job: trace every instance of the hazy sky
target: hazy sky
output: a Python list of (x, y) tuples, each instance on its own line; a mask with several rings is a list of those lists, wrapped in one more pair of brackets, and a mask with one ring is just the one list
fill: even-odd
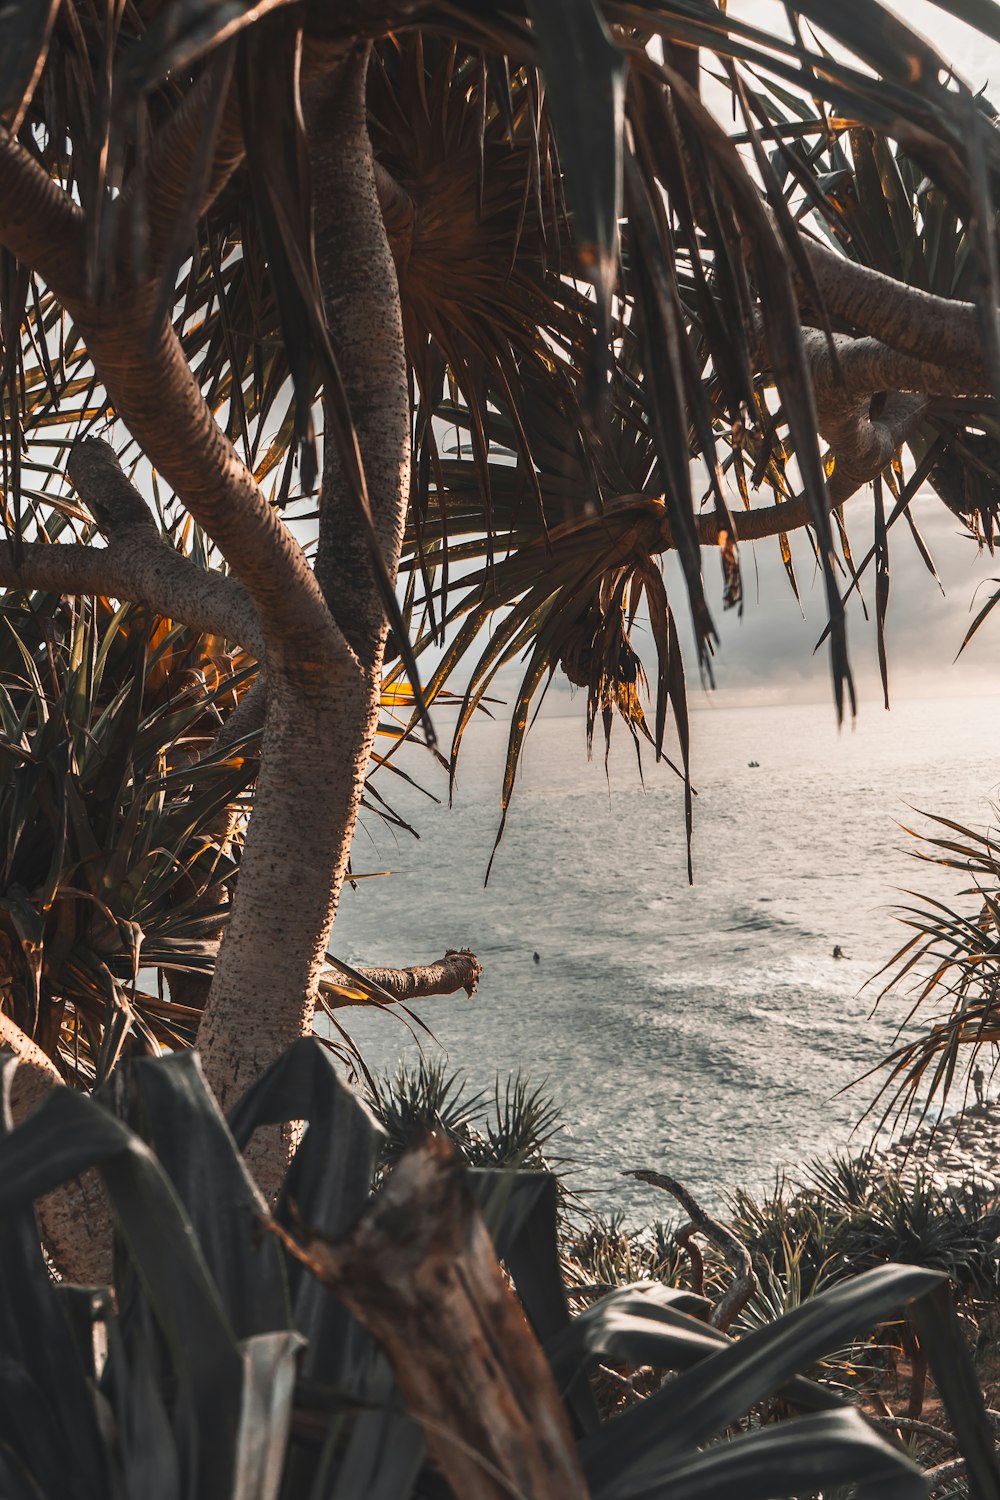
[[(974, 88), (1000, 83), (1000, 47), (968, 25), (951, 17), (928, 0), (882, 0), (886, 6), (929, 40), (962, 78)], [(729, 0), (728, 9), (729, 15), (785, 36), (789, 34), (782, 0)]]

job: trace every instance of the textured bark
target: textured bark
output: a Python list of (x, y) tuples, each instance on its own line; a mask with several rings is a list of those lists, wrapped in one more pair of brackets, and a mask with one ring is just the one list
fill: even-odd
[(450, 1146), (434, 1135), (403, 1158), (374, 1204), (348, 1238), (337, 1243), (315, 1235), (301, 1245), (284, 1238), (317, 1277), (332, 1288), (383, 1347), (410, 1412), (424, 1425), (429, 1450), (459, 1500), (585, 1500), (588, 1493), (567, 1419), (552, 1373), (498, 1264), (488, 1234), (464, 1184), (462, 1170)]
[[(803, 329), (803, 344), (812, 382), (818, 433), (829, 445), (835, 466), (827, 488), (830, 507), (840, 506), (883, 471), (921, 420), (929, 397), (981, 393), (985, 387), (975, 369), (964, 373), (903, 353), (874, 338), (834, 334), (831, 341), (823, 331)], [(809, 511), (802, 500), (786, 505), (739, 514), (736, 527), (740, 540), (772, 534), (774, 529), (787, 532), (810, 522)], [(766, 363), (767, 355), (762, 322), (755, 327), (758, 339), (757, 358)]]
[[(462, 989), (471, 997), (476, 991), (483, 967), (471, 950), (451, 950), (437, 963), (394, 969), (363, 966), (355, 969), (361, 976), (379, 987), (394, 1002), (404, 1002), (439, 995), (450, 995)], [(345, 997), (331, 996), (328, 1003), (332, 1009), (370, 1004), (366, 999), (352, 1000)], [(325, 976), (338, 983), (351, 984), (351, 977), (332, 969)]]
[[(307, 95), (307, 117), (315, 145), (310, 157), (315, 207), (317, 261), (327, 318), (358, 433), (376, 539), (393, 577), (397, 569), (408, 498), (410, 443), (407, 370), (396, 271), (383, 220), (365, 114), (366, 51), (334, 71)], [(380, 664), (386, 624), (368, 538), (344, 476), (328, 413), (320, 508), (316, 574), (333, 614), (367, 670)]]
[(819, 432), (829, 444), (836, 463), (829, 485), (831, 505), (840, 505), (884, 470), (905, 440), (920, 424), (930, 395), (949, 396), (980, 393), (984, 388), (974, 371), (963, 374), (894, 350), (878, 339), (833, 335), (835, 357), (825, 333), (806, 329), (803, 339), (814, 388)]
[[(55, 1268), (64, 1279), (84, 1285), (104, 1285), (110, 1281), (112, 1236), (110, 1213), (97, 1174), (90, 1173), (42, 1197), (36, 1205), (45, 1246)], [(18, 1060), (12, 1091), (11, 1105), (15, 1123), (29, 1113), (51, 1088), (65, 1086), (52, 1060), (5, 1015), (0, 1011), (0, 1049), (10, 1050)]]
[[(324, 444), (318, 576), (330, 612), (352, 647), (353, 672), (305, 670), (282, 654), (267, 655), (268, 708), (258, 783), (240, 870), (238, 889), (198, 1038), (205, 1074), (225, 1108), (295, 1039), (311, 1030), (317, 986), (346, 869), (378, 714), (385, 622), (359, 506), (346, 480), (332, 439)], [(367, 56), (364, 51), (333, 71), (309, 101), (310, 154), (316, 210), (317, 261), (331, 339), (347, 385), (370, 496), (373, 524), (390, 574), (395, 578), (408, 499), (410, 450), (407, 380), (397, 282), (378, 202), (364, 106)], [(276, 1194), (295, 1142), (292, 1126), (280, 1134), (257, 1132), (247, 1158), (265, 1194)], [(324, 410), (328, 435), (333, 425), (329, 399)]]
[(759, 1288), (750, 1255), (745, 1246), (730, 1229), (706, 1212), (684, 1186), (668, 1175), (649, 1169), (634, 1169), (622, 1174), (668, 1192), (680, 1203), (690, 1217), (694, 1228), (722, 1252), (733, 1274), (732, 1282), (714, 1308), (709, 1320), (712, 1326), (725, 1332)]
[(267, 641), (267, 660), (317, 686), (335, 673), (356, 674), (356, 664), (334, 625), (301, 547), (265, 497), (219, 426), (202, 395), (172, 327), (165, 320), (151, 337), (152, 291), (145, 289), (106, 308), (67, 303), (116, 411), (151, 462), (219, 548), (253, 602)]
[(833, 334), (836, 360), (832, 356), (826, 335), (818, 330), (804, 329), (803, 339), (818, 400), (835, 393), (854, 396), (890, 391), (901, 391), (948, 397), (989, 393), (989, 382), (979, 374), (976, 359), (966, 368), (953, 367), (901, 352), (878, 338)]
[(0, 552), (0, 581), (13, 587), (47, 587), (60, 592), (102, 594), (145, 605), (163, 618), (177, 618), (194, 629), (219, 634), (259, 656), (263, 652), (260, 624), (245, 589), (234, 579), (202, 569), (178, 552), (162, 537), (145, 502), (123, 473), (113, 448), (99, 439), (86, 439), (73, 448), (67, 473), (108, 539), (106, 549), (74, 545), (24, 544), (20, 569), (8, 544)]
[[(315, 994), (349, 851), (366, 764), (368, 711), (359, 689), (309, 696), (271, 673), (268, 682), (268, 704), (257, 787), (241, 863), (238, 887), (198, 1037), (204, 1073), (226, 1109), (287, 1046), (311, 1029)], [(261, 1149), (258, 1132), (248, 1154), (266, 1192), (275, 1190), (288, 1160)], [(290, 1150), (295, 1135), (286, 1131), (284, 1150)]]
[(83, 296), (85, 253), (83, 211), (46, 173), (39, 162), (4, 128), (0, 127), (0, 243), (45, 279), (60, 296)]
[(269, 657), (280, 657), (286, 670), (314, 683), (335, 671), (349, 674), (357, 665), (325, 606), (321, 592), (298, 543), (263, 494), (218, 425), (185, 358), (178, 337), (165, 316), (157, 324), (158, 285), (152, 279), (101, 304), (91, 299), (83, 278), (85, 227), (82, 212), (27, 151), (0, 129), (0, 243), (42, 276), (75, 322), (113, 406), (148, 459), (173, 488), (181, 502), (215, 542), (252, 599), (268, 637)]
[(926, 398), (916, 393), (894, 392), (887, 396), (878, 416), (873, 415), (872, 397), (818, 400), (819, 431), (829, 444), (834, 458), (834, 470), (828, 482), (829, 503), (832, 507), (842, 504), (881, 473), (890, 463), (905, 439), (918, 425), (926, 409)]
[[(974, 304), (943, 298), (910, 286), (855, 262), (804, 236), (803, 244), (828, 313), (898, 351), (938, 366), (951, 366), (964, 378), (989, 389), (989, 368), (981, 332), (979, 311)], [(803, 298), (809, 298), (807, 289), (800, 287)]]

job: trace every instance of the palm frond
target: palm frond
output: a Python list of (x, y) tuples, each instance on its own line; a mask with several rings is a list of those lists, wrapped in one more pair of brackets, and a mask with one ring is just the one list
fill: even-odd
[(930, 817), (938, 831), (910, 832), (920, 842), (915, 856), (933, 865), (961, 872), (972, 883), (958, 893), (962, 907), (934, 897), (913, 893), (913, 904), (902, 907), (898, 917), (911, 935), (875, 978), (884, 981), (876, 1003), (903, 997), (909, 1007), (904, 1025), (931, 1012), (930, 1024), (916, 1036), (898, 1045), (881, 1064), (888, 1075), (880, 1087), (875, 1103), (888, 1115), (902, 1116), (918, 1108), (925, 1116), (935, 1103), (939, 1108), (984, 1048), (995, 1057), (1000, 1040), (1000, 847), (993, 827), (978, 833), (942, 816)]

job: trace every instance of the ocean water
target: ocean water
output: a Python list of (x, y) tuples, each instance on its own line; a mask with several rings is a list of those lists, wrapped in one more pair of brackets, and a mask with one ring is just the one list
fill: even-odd
[[(1000, 774), (1000, 695), (972, 700), (903, 701), (888, 714), (869, 704), (853, 728), (838, 733), (830, 705), (701, 709), (692, 715), (695, 884), (687, 884), (682, 795), (676, 776), (647, 758), (642, 785), (626, 736), (619, 736), (606, 779), (602, 753), (587, 761), (581, 712), (539, 720), (530, 735), (506, 831), (487, 887), (483, 883), (496, 828), (507, 725), (485, 722), (470, 730), (453, 807), (436, 805), (392, 776), (378, 787), (420, 831), (420, 841), (393, 833), (369, 814), (354, 846), (356, 872), (394, 871), (345, 891), (331, 947), (350, 962), (399, 965), (436, 959), (451, 947), (473, 947), (486, 968), (477, 996), (426, 999), (415, 1007), (433, 1038), (388, 1015), (352, 1009), (342, 1015), (372, 1068), (388, 1070), (423, 1047), (492, 1093), (494, 1076), (519, 1070), (547, 1085), (563, 1111), (562, 1153), (573, 1160), (573, 1184), (603, 1210), (620, 1207), (636, 1222), (673, 1211), (663, 1195), (621, 1178), (623, 1169), (642, 1166), (669, 1171), (712, 1205), (737, 1184), (759, 1189), (807, 1158), (871, 1140), (871, 1127), (857, 1125), (874, 1092), (872, 1081), (849, 1087), (889, 1050), (906, 1007), (897, 999), (871, 1011), (878, 986), (864, 985), (905, 939), (892, 910), (906, 886), (950, 896), (960, 880), (914, 860), (900, 822), (917, 827), (921, 808), (979, 827), (988, 821)], [(446, 791), (426, 755), (404, 762), (432, 791)]]

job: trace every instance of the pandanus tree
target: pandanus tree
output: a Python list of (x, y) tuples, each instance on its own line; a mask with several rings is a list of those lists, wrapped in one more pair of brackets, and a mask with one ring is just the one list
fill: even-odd
[[(153, 0), (100, 8), (80, 0), (24, 0), (0, 20), (0, 307), (5, 529), (0, 578), (26, 611), (68, 624), (65, 600), (132, 605), (259, 664), (252, 692), (217, 695), (218, 734), (200, 737), (199, 754), (232, 782), (206, 816), (218, 876), (199, 885), (200, 917), (224, 933), (191, 1008), (205, 1075), (224, 1109), (310, 1027), (385, 690), (415, 704), (410, 731), (434, 745), (430, 705), (477, 649), (451, 751), (500, 665), (528, 653), (513, 717), (504, 809), (532, 702), (556, 669), (586, 689), (589, 731), (618, 717), (664, 756), (672, 718), (690, 819), (684, 667), (660, 561), (677, 551), (701, 668), (709, 672), (715, 634), (703, 555), (721, 555), (723, 608), (741, 600), (739, 544), (774, 536), (791, 571), (789, 533), (808, 527), (826, 591), (835, 709), (853, 708), (841, 579), (858, 582), (842, 506), (871, 483), (879, 620), (888, 590), (888, 530), (926, 479), (988, 541), (995, 521), (998, 272), (993, 197), (1000, 139), (989, 104), (954, 77), (935, 50), (874, 0), (792, 6), (788, 36), (767, 34), (703, 0), (559, 0), (304, 4)], [(65, 1075), (74, 999), (58, 1022), (4, 990), (3, 1040), (24, 1058), (22, 1102)], [(295, 1133), (287, 1126), (255, 1136), (247, 1157), (266, 1194), (278, 1189)], [(707, 58), (741, 115), (739, 136), (726, 131), (701, 96)], [(52, 654), (45, 627), (36, 626), (23, 655), (36, 674)], [(230, 801), (254, 783), (243, 839), (234, 845)], [(968, 18), (998, 38), (1000, 9), (980, 0)], [(184, 968), (143, 945), (140, 928), (130, 962)], [(34, 912), (53, 883), (47, 870), (22, 889)], [(89, 1021), (98, 1053), (118, 1003)], [(125, 1046), (153, 1046), (150, 1025), (134, 1025)], [(174, 526), (160, 524), (148, 500), (162, 493)], [(631, 640), (636, 622), (648, 625), (649, 661)], [(434, 666), (420, 689), (419, 657), (433, 647)], [(462, 434), (456, 457), (442, 440), (449, 424)], [(9, 946), (35, 942), (24, 921)]]

